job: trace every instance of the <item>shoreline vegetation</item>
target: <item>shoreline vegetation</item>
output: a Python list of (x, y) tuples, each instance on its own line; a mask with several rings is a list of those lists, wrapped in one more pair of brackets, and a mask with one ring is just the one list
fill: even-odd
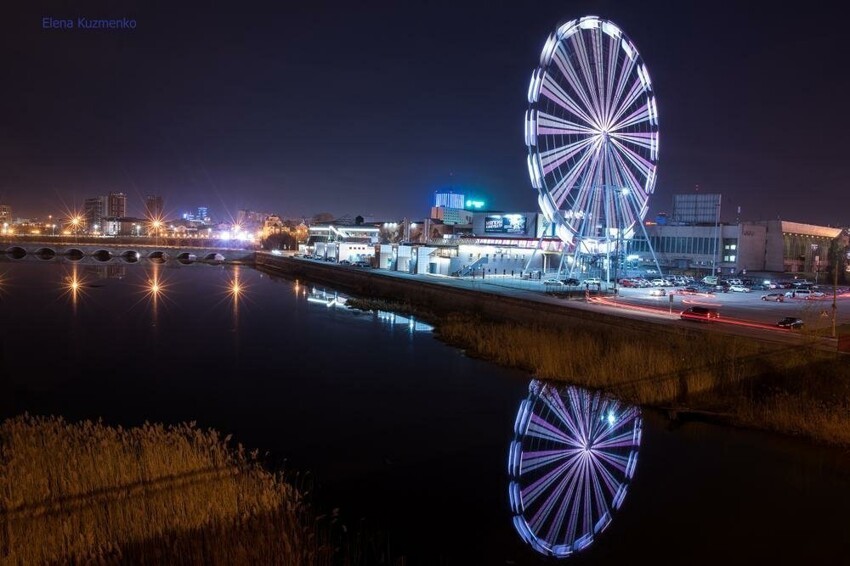
[(449, 345), (463, 349), (467, 355), (528, 372), (535, 377), (605, 391), (627, 402), (664, 411), (673, 418), (690, 415), (729, 425), (772, 431), (837, 446), (850, 446), (850, 365), (846, 356), (813, 348), (804, 334), (799, 345), (792, 347), (756, 342), (711, 332), (684, 335), (664, 332), (652, 333), (617, 327), (591, 327), (579, 321), (569, 327), (555, 328), (534, 324), (495, 321), (473, 314), (452, 312), (439, 316), (407, 304), (381, 300), (352, 298), (346, 305), (361, 310), (386, 310), (416, 316), (434, 325), (436, 337)]
[(257, 459), (257, 452), (247, 453), (240, 444), (234, 448), (214, 430), (200, 430), (192, 423), (169, 426), (149, 424), (133, 428), (112, 427), (89, 421), (70, 423), (59, 417), (38, 417), (23, 415), (0, 422), (0, 564), (72, 563), (289, 564), (344, 565), (375, 562), (365, 550), (376, 542), (339, 524), (337, 510), (328, 515), (317, 515), (307, 498), (307, 492), (282, 475), (268, 472)]

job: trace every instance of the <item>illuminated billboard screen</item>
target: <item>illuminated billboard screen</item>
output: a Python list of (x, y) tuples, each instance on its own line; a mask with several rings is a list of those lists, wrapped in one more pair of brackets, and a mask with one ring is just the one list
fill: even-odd
[(525, 215), (519, 214), (506, 214), (502, 215), (489, 215), (485, 217), (485, 233), (513, 234), (522, 235), (526, 234), (526, 219)]

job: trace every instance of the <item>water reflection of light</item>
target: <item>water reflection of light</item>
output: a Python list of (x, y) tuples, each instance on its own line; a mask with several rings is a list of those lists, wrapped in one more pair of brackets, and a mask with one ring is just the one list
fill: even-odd
[(75, 263), (72, 267), (70, 275), (66, 275), (62, 284), (63, 292), (70, 300), (75, 309), (80, 298), (85, 293), (85, 279), (79, 276), (77, 266)]
[(412, 317), (406, 317), (402, 315), (391, 312), (383, 311), (377, 311), (377, 316), (379, 320), (393, 327), (398, 326), (405, 326), (411, 333), (416, 332), (429, 332), (433, 331), (433, 326), (416, 320)]
[[(434, 326), (418, 321), (413, 317), (404, 316), (393, 312), (388, 311), (376, 310), (374, 315), (377, 320), (393, 328), (399, 327), (403, 328), (412, 334), (416, 332), (432, 332)], [(348, 310), (357, 310), (348, 305), (348, 298), (335, 291), (327, 291), (323, 289), (312, 288), (307, 298), (308, 303), (323, 305), (327, 308), (345, 307)], [(297, 295), (300, 284), (296, 281), (295, 289)]]
[(347, 298), (341, 296), (335, 291), (330, 292), (323, 290), (312, 288), (307, 299), (308, 302), (316, 304), (321, 304), (329, 308), (341, 306), (346, 306)]
[(515, 423), (515, 438), (510, 447), (508, 461), (510, 478), (509, 499), (513, 514), (513, 524), (520, 536), (536, 551), (547, 556), (566, 557), (589, 546), (610, 523), (613, 516), (622, 504), (635, 470), (641, 438), (642, 422), (639, 408), (626, 405), (601, 393), (570, 386), (560, 388), (534, 379), (529, 386), (529, 396), (520, 404)]

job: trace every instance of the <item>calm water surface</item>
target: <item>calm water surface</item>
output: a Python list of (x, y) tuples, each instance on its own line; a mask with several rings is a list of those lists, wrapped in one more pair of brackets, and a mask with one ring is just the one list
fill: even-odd
[[(269, 463), (312, 475), (319, 503), (337, 508), (352, 525), (362, 518), (387, 531), (392, 552), (414, 564), (604, 564), (653, 559), (673, 564), (845, 562), (850, 554), (850, 458), (845, 451), (815, 447), (791, 439), (700, 424), (672, 428), (655, 414), (644, 412), (638, 462), (624, 502), (606, 530), (585, 550), (563, 560), (545, 559), (524, 543), (514, 528), (508, 496), (508, 454), (519, 404), (528, 396), (529, 376), (472, 359), (434, 339), (427, 326), (397, 315), (352, 312), (338, 303), (332, 290), (272, 277), (247, 268), (178, 264), (73, 264), (27, 260), (0, 261), (0, 341), (0, 418), (22, 413), (59, 414), (69, 419), (101, 418), (111, 424), (193, 421), (231, 435), (249, 448), (267, 452)], [(68, 287), (75, 278), (83, 283), (76, 293)], [(237, 300), (231, 290), (237, 280), (241, 290)]]

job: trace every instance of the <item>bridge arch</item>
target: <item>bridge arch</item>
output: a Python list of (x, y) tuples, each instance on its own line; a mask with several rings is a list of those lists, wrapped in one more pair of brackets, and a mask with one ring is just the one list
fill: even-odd
[(112, 253), (108, 250), (104, 249), (96, 250), (91, 256), (98, 261), (105, 262), (109, 261), (112, 257)]
[(33, 254), (40, 259), (47, 260), (54, 259), (57, 255), (56, 251), (51, 248), (47, 247), (43, 247), (38, 249)]
[(189, 264), (193, 263), (197, 261), (197, 257), (194, 253), (186, 252), (181, 252), (176, 258), (179, 262), (185, 264)]
[(129, 263), (135, 263), (139, 261), (141, 255), (138, 251), (132, 250), (127, 250), (120, 254), (120, 257), (125, 261)]
[(66, 251), (65, 254), (70, 260), (74, 261), (78, 261), (82, 259), (85, 255), (83, 251), (77, 248), (71, 248)]
[(207, 262), (223, 262), (226, 258), (222, 254), (218, 253), (210, 253), (203, 256), (203, 260)]
[(27, 255), (27, 251), (23, 247), (17, 246), (12, 246), (6, 250), (7, 255), (11, 256), (14, 259), (21, 259)]
[(153, 251), (147, 255), (147, 259), (151, 261), (158, 262), (165, 262), (169, 257), (164, 251), (158, 250), (157, 251)]

